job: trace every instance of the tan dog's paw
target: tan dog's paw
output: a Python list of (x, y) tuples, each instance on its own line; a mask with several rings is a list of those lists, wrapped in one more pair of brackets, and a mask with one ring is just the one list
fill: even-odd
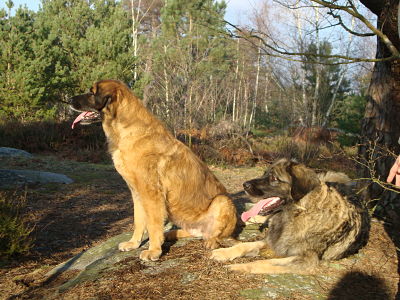
[(212, 238), (210, 239), (205, 240), (205, 247), (208, 249), (215, 249), (219, 247), (220, 246), (217, 240), (218, 239)]
[(133, 250), (139, 248), (140, 244), (140, 243), (128, 241), (129, 242), (123, 242), (119, 243), (118, 248), (121, 251), (128, 251)]
[(140, 255), (140, 259), (147, 261), (157, 261), (161, 255), (162, 251), (160, 250), (143, 250)]
[(222, 262), (230, 260), (228, 261), (230, 261), (236, 258), (236, 256), (232, 254), (229, 248), (221, 248), (212, 251), (211, 258), (212, 259)]

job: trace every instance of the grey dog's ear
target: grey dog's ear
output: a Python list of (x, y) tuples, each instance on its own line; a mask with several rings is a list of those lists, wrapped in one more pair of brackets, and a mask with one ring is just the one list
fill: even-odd
[(293, 159), (288, 160), (288, 170), (291, 174), (292, 172), (296, 166), (298, 166), (300, 164), (297, 160), (292, 158)]
[(320, 185), (320, 181), (317, 176), (317, 175), (313, 170), (309, 168), (304, 165), (294, 161), (290, 161), (289, 166), (288, 164), (287, 170), (292, 177), (292, 197), (296, 200), (300, 199), (310, 192), (315, 188)]

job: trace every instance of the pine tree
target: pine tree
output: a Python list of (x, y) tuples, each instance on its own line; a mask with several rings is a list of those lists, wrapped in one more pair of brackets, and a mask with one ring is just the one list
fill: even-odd
[(33, 56), (32, 42), (32, 34), (34, 26), (34, 21), (35, 13), (29, 10), (25, 7), (21, 7), (17, 9), (14, 16), (10, 16), (10, 12), (13, 5), (12, 1), (8, 1), (9, 12), (1, 11), (0, 26), (0, 39), (2, 46), (0, 50), (0, 117), (4, 118), (8, 116), (19, 118), (23, 120), (29, 118), (32, 110), (38, 110), (37, 99), (31, 95), (31, 91), (29, 89), (27, 69), (29, 66), (29, 62)]
[[(347, 92), (349, 91), (349, 82), (344, 76), (341, 80), (343, 70), (340, 65), (334, 64), (338, 61), (328, 56), (332, 54), (332, 45), (327, 41), (325, 41), (320, 43), (319, 50), (322, 57), (317, 57), (317, 45), (314, 43), (310, 43), (305, 51), (308, 55), (304, 55), (302, 67), (305, 73), (305, 81), (306, 92), (309, 100), (308, 103), (309, 105), (303, 109), (305, 114), (303, 118), (308, 126), (315, 125), (326, 125), (327, 122), (324, 122), (331, 105), (334, 105), (337, 109), (343, 101)], [(317, 120), (317, 124), (311, 124), (312, 119)], [(312, 109), (313, 105), (317, 108), (313, 113)], [(333, 120), (335, 116), (327, 116)], [(319, 81), (317, 86), (317, 76), (319, 76), (318, 81)], [(297, 89), (301, 89), (299, 85)], [(314, 112), (315, 116), (311, 116)]]
[(98, 0), (83, 1), (77, 0), (43, 0), (41, 9), (36, 13), (20, 7), (12, 18), (3, 9), (0, 21), (0, 38), (5, 46), (0, 51), (0, 68), (1, 72), (0, 95), (1, 104), (0, 113), (6, 117), (16, 117), (22, 120), (47, 117), (52, 118), (56, 117), (57, 108), (66, 106), (60, 100), (66, 101), (71, 95), (85, 90), (95, 81), (106, 78), (119, 79), (128, 83), (131, 82), (133, 66), (136, 58), (132, 55), (131, 46), (130, 19), (127, 12), (119, 2), (112, 0), (108, 1)]

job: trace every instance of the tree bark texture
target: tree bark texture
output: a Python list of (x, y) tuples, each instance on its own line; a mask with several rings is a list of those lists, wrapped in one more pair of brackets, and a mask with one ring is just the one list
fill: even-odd
[[(394, 161), (394, 156), (389, 154), (388, 150), (400, 156), (400, 146), (398, 142), (400, 135), (400, 60), (392, 60), (394, 61), (378, 62), (375, 64), (368, 92), (368, 100), (362, 125), (362, 136), (359, 151), (362, 161), (369, 164), (360, 168), (360, 174), (362, 178), (375, 178), (385, 181), (390, 168)], [(383, 33), (387, 35), (397, 49), (400, 49), (400, 40), (398, 35), (397, 20), (397, 16), (398, 0), (390, 0), (382, 1), (379, 8), (374, 1), (361, 0), (365, 6), (373, 8), (373, 12), (378, 14), (378, 27)], [(367, 180), (369, 185), (364, 191), (364, 201), (379, 200), (380, 206), (385, 210), (381, 211), (390, 215), (393, 213), (392, 204), (400, 204), (400, 194), (387, 191), (377, 184)], [(376, 58), (383, 58), (391, 55), (388, 49), (378, 37)]]

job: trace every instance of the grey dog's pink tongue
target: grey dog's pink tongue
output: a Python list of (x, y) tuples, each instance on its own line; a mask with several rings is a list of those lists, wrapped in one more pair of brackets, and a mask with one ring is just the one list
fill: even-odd
[(269, 198), (263, 199), (259, 201), (249, 210), (243, 213), (242, 212), (241, 218), (243, 222), (245, 222), (252, 217), (256, 216), (261, 210), (266, 208), (274, 204), (281, 199), (278, 197), (271, 197)]
[(75, 120), (73, 122), (71, 128), (74, 129), (75, 125), (78, 123), (87, 116), (89, 116), (95, 113), (93, 112), (85, 111), (87, 112), (83, 112), (77, 116)]

